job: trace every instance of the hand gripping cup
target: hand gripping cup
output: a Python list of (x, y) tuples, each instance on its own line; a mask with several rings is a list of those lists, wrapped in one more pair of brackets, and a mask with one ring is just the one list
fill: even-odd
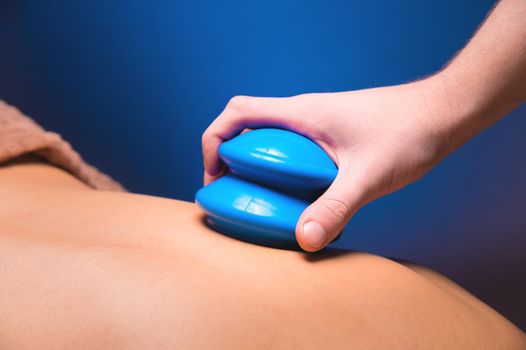
[(228, 167), (228, 173), (224, 176), (198, 191), (196, 195), (196, 203), (206, 212), (206, 222), (212, 228), (229, 236), (248, 242), (271, 247), (296, 250), (300, 249), (295, 236), (295, 228), (302, 211), (321, 195), (330, 185), (336, 176), (338, 169), (330, 157), (316, 143), (301, 135), (286, 130), (266, 128), (254, 130), (240, 135), (222, 144), (219, 148), (219, 157)]

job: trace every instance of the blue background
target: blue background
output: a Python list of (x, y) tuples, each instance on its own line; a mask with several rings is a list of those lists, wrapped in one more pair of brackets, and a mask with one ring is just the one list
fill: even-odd
[[(191, 200), (201, 184), (202, 170), (200, 135), (233, 94), (285, 96), (308, 92), (339, 91), (399, 83), (423, 77), (439, 69), (467, 41), (494, 3), (482, 0), (394, 1), (295, 0), (291, 1), (119, 1), (72, 1), (2, 0), (0, 4), (0, 98), (19, 107), (48, 129), (60, 132), (90, 162), (122, 182), (131, 191)], [(355, 216), (338, 245), (350, 249), (364, 250), (428, 265), (452, 278), (526, 330), (526, 198), (526, 108), (521, 108), (451, 156), (421, 181), (369, 205)]]

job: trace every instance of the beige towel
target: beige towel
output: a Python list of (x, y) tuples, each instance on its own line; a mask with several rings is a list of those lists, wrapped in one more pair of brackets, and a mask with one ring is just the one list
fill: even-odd
[(47, 132), (28, 117), (23, 115), (19, 110), (11, 106), (0, 100), (0, 164), (17, 157), (27, 154), (34, 154), (44, 158), (50, 163), (60, 167), (69, 172), (94, 189), (104, 190), (123, 191), (123, 187), (108, 176), (100, 172), (95, 168), (87, 164), (73, 148), (57, 134), (52, 132)]

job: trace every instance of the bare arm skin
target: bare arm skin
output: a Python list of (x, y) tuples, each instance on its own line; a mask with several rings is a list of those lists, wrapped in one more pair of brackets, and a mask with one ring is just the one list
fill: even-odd
[(420, 349), (438, 348), (519, 349), (526, 347), (525, 335), (493, 310), (444, 277), (422, 267), (407, 266), (370, 254), (332, 251), (310, 256), (295, 252), (272, 249), (244, 243), (211, 231), (202, 222), (201, 214), (194, 204), (147, 196), (91, 190), (64, 171), (45, 164), (29, 163), (0, 167), (0, 349), (141, 348), (237, 348)]
[(526, 101), (526, 2), (521, 0), (503, 0), (498, 3), (478, 32), (469, 43), (447, 67), (434, 78), (443, 88), (449, 103), (450, 112), (441, 124), (446, 128), (444, 133), (451, 133), (451, 146), (453, 150), (464, 142), (489, 126)]
[(476, 134), (488, 127), (526, 100), (526, 0), (504, 0), (499, 3), (475, 36), (450, 64), (440, 72), (426, 79), (403, 85), (338, 93), (308, 94), (285, 98), (260, 98), (244, 96), (234, 97), (203, 135), (203, 152), (205, 163), (205, 183), (212, 181), (222, 174), (222, 166), (217, 155), (218, 146), (244, 129), (271, 126), (287, 128), (308, 136), (328, 152), (339, 167), (339, 174), (332, 186), (318, 200), (305, 210), (296, 227), (296, 236), (301, 247), (309, 252), (319, 250), (334, 238), (357, 211), (369, 202), (394, 191), (422, 177), (442, 159)]

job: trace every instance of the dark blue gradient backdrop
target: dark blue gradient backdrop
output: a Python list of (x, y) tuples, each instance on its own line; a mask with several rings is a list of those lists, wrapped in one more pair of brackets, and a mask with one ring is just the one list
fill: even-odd
[[(488, 0), (398, 1), (356, 1), (330, 0), (256, 1), (145, 1), (72, 1), (2, 0), (0, 4), (0, 98), (19, 107), (47, 128), (62, 133), (88, 161), (112, 175), (132, 191), (191, 201), (202, 180), (201, 133), (234, 94), (285, 96), (301, 93), (350, 90), (405, 82), (423, 77), (437, 70), (465, 44), (494, 3)], [(418, 183), (369, 205), (357, 214), (337, 245), (344, 248), (363, 250), (428, 265), (451, 277), (526, 329), (526, 231), (526, 108), (521, 108), (454, 154)]]

